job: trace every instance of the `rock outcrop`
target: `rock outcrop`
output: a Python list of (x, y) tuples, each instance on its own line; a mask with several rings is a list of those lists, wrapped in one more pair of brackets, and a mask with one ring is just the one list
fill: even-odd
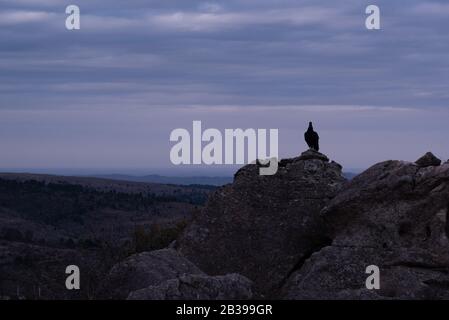
[(427, 152), (425, 155), (420, 158), (415, 162), (418, 166), (423, 167), (434, 166), (438, 166), (440, 165), (442, 161), (435, 156), (435, 155), (430, 152)]
[(238, 274), (230, 274), (223, 276), (192, 275), (188, 275), (183, 275), (177, 278), (168, 280), (158, 285), (135, 291), (128, 296), (128, 300), (244, 300), (252, 298), (252, 284), (250, 280)]
[[(299, 157), (280, 161), (278, 173), (272, 176), (259, 176), (258, 164), (247, 165), (236, 173), (232, 184), (221, 188), (213, 194), (204, 208), (173, 246), (177, 251), (169, 249), (135, 255), (112, 269), (107, 280), (110, 298), (146, 299), (246, 299), (257, 298), (308, 299), (449, 299), (449, 164), (437, 165), (429, 154), (416, 163), (400, 161), (388, 161), (377, 164), (347, 182), (342, 176), (341, 166), (319, 153), (309, 150)], [(380, 289), (369, 290), (366, 286), (367, 266), (378, 266), (380, 273)]]
[(155, 251), (136, 254), (131, 256), (122, 262), (114, 266), (109, 273), (105, 281), (102, 290), (102, 298), (109, 299), (126, 299), (131, 292), (151, 286), (156, 286), (167, 280), (173, 279), (184, 274), (197, 274), (204, 275), (204, 273), (192, 263), (183, 257), (173, 249), (163, 249)]
[(311, 160), (316, 159), (321, 160), (325, 162), (329, 162), (329, 158), (325, 155), (313, 149), (310, 149), (302, 153), (298, 159), (299, 160)]
[[(329, 237), (333, 239), (332, 244), (314, 253), (299, 270), (293, 273), (285, 285), (281, 296), (287, 299), (449, 299), (449, 222), (448, 218), (449, 196), (449, 163), (438, 167), (433, 160), (416, 164), (399, 161), (388, 161), (375, 165), (349, 182), (339, 193), (322, 211), (320, 216), (324, 219), (329, 227)], [(365, 280), (369, 275), (365, 273), (366, 267), (372, 265), (378, 266), (380, 270), (380, 290), (368, 290), (365, 285)]]
[(167, 300), (186, 299), (190, 300), (201, 299), (215, 300), (252, 299), (252, 281), (238, 274), (230, 274), (212, 277), (207, 275), (173, 249), (162, 249), (133, 255), (113, 267), (105, 280), (102, 290), (102, 299), (111, 299), (148, 300)]
[(329, 162), (327, 156), (309, 149), (299, 157), (280, 161), (278, 172), (272, 176), (260, 176), (257, 164), (246, 165), (235, 174), (233, 183), (221, 188), (212, 195), (205, 207), (179, 240), (177, 249), (191, 261), (209, 275), (218, 275), (230, 273), (239, 273), (254, 281), (257, 297), (273, 297), (286, 279), (311, 253), (328, 244), (329, 240), (325, 235), (322, 218), (319, 212), (337, 193), (346, 180), (342, 175), (341, 166), (334, 162)]

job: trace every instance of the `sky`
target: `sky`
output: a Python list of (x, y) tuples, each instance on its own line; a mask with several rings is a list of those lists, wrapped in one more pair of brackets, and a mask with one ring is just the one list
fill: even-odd
[[(182, 0), (89, 1), (85, 0), (0, 0), (0, 168), (7, 171), (22, 168), (63, 168), (130, 171), (139, 169), (155, 172), (163, 169), (176, 170), (170, 162), (170, 132), (178, 127), (192, 130), (192, 120), (201, 120), (204, 128), (279, 128), (279, 153), (282, 158), (297, 156), (307, 148), (302, 135), (311, 120), (320, 136), (321, 151), (350, 170), (366, 168), (380, 161), (392, 159), (414, 161), (429, 150), (445, 161), (449, 158), (449, 2), (433, 0), (324, 1), (314, 0), (230, 0), (217, 2)], [(77, 4), (81, 11), (81, 30), (68, 31), (65, 27), (66, 5)], [(381, 30), (367, 30), (365, 8), (371, 4), (379, 6), (381, 13)]]

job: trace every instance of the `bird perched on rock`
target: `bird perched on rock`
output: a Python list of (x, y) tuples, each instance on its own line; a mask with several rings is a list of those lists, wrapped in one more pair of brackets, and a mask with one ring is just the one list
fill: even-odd
[(310, 148), (316, 150), (314, 151), (319, 151), (319, 135), (313, 129), (313, 127), (312, 122), (309, 122), (309, 126), (307, 131), (305, 132), (304, 137), (306, 142), (309, 147)]

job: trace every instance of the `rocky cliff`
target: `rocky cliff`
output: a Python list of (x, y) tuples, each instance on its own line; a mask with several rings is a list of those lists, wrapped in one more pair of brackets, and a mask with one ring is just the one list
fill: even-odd
[[(216, 191), (173, 247), (177, 249), (130, 258), (125, 269), (116, 268), (111, 271), (111, 279), (122, 279), (121, 274), (129, 278), (117, 293), (130, 299), (238, 299), (261, 298), (300, 299), (449, 299), (449, 162), (443, 163), (430, 152), (414, 163), (401, 161), (388, 161), (377, 164), (348, 182), (342, 177), (340, 165), (329, 161), (325, 155), (309, 150), (299, 157), (281, 161), (277, 175), (260, 177), (257, 164), (245, 166), (235, 174), (234, 182)], [(380, 288), (371, 290), (366, 288), (366, 267), (376, 265), (380, 272)], [(169, 264), (170, 273), (160, 263)], [(136, 267), (139, 280), (134, 281)], [(146, 266), (139, 261), (148, 260)]]
[[(284, 297), (291, 299), (318, 299), (322, 298), (355, 299), (361, 298), (372, 299), (406, 298), (411, 299), (449, 299), (449, 224), (448, 217), (449, 195), (449, 164), (439, 165), (441, 161), (428, 154), (414, 163), (399, 161), (388, 161), (375, 165), (345, 185), (336, 197), (322, 210), (320, 214), (329, 226), (330, 236), (333, 240), (331, 245), (317, 252), (297, 271), (290, 277), (284, 288)], [(365, 286), (366, 267), (370, 265), (377, 265), (380, 270), (380, 290), (367, 290)]]
[(262, 297), (273, 297), (286, 279), (311, 253), (328, 244), (330, 240), (326, 235), (320, 211), (337, 193), (345, 181), (339, 165), (320, 153), (310, 150), (296, 158), (283, 160), (279, 164), (278, 172), (272, 176), (260, 176), (257, 164), (248, 165), (239, 170), (235, 175), (233, 183), (220, 189), (212, 195), (202, 212), (188, 228), (178, 243), (178, 250), (201, 269), (212, 276), (229, 273), (239, 273), (253, 280), (256, 292)]

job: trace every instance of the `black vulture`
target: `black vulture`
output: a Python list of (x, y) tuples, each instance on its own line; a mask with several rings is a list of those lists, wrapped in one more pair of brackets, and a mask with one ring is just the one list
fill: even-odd
[(314, 149), (315, 151), (319, 151), (319, 135), (313, 129), (313, 127), (312, 122), (309, 122), (309, 126), (307, 131), (304, 133), (305, 140), (309, 147), (310, 148)]

